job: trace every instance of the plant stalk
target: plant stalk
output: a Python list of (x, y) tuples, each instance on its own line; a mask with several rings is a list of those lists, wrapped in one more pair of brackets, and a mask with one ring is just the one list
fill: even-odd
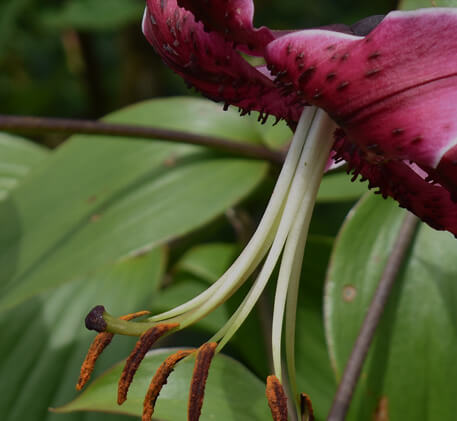
[(218, 137), (194, 134), (187, 132), (151, 127), (87, 120), (39, 117), (8, 115), (0, 115), (0, 130), (19, 133), (53, 133), (106, 135), (120, 137), (130, 137), (146, 139), (163, 140), (204, 146), (235, 155), (260, 160), (265, 160), (275, 164), (280, 164), (284, 163), (285, 153), (268, 149), (264, 147), (230, 140)]
[(343, 374), (342, 378), (335, 396), (327, 421), (343, 421), (346, 415), (366, 357), (377, 327), (385, 308), (389, 296), (397, 276), (402, 266), (403, 260), (414, 236), (418, 220), (416, 216), (408, 212), (404, 219), (376, 290), (373, 297)]

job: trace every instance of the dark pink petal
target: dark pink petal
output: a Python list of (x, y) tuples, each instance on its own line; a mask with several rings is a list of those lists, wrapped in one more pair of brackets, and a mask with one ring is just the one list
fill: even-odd
[(178, 4), (191, 12), (195, 17), (197, 21), (202, 21), (206, 30), (209, 31), (219, 32), (226, 39), (240, 45), (247, 47), (251, 54), (263, 55), (265, 46), (275, 38), (272, 32), (267, 27), (262, 27), (257, 29), (253, 27), (254, 5), (252, 0), (178, 0)]
[(278, 90), (271, 78), (247, 63), (233, 47), (232, 43), (225, 40), (220, 34), (213, 32), (205, 32), (202, 23), (197, 23), (191, 13), (177, 6), (176, 0), (148, 0), (143, 21), (143, 31), (146, 37), (167, 65), (184, 78), (188, 84), (193, 85), (205, 95), (214, 100), (238, 106), (245, 112), (253, 110), (260, 111), (264, 118), (270, 114), (283, 118), (292, 124), (297, 121), (303, 107), (301, 100), (294, 95), (288, 95), (288, 90)]
[(363, 152), (360, 151), (340, 133), (341, 137), (337, 141), (335, 145), (338, 155), (347, 161), (350, 169), (354, 171), (354, 179), (360, 174), (363, 179), (368, 179), (370, 188), (379, 188), (379, 192), (385, 197), (390, 196), (399, 202), (400, 206), (408, 209), (434, 228), (440, 230), (447, 230), (457, 236), (457, 203), (451, 200), (448, 192), (440, 185), (433, 185), (425, 181), (426, 173), (413, 164), (408, 164), (403, 161), (384, 161), (377, 164), (371, 163), (364, 159)]
[[(397, 159), (414, 161), (423, 168), (438, 168), (441, 160), (457, 143), (457, 9), (426, 9), (413, 12), (391, 12), (366, 38), (319, 30), (303, 31), (279, 38), (268, 45), (266, 56), (267, 61), (278, 75), (278, 83), (292, 84), (295, 92), (309, 102), (324, 108), (344, 129), (349, 140), (367, 153), (367, 158), (375, 162), (380, 159)], [(443, 177), (439, 180), (451, 190), (456, 186), (456, 177)]]

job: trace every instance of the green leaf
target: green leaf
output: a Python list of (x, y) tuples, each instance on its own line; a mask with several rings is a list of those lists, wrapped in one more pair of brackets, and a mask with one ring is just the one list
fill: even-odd
[(8, 47), (8, 43), (11, 43), (14, 34), (17, 29), (20, 16), (33, 4), (33, 0), (16, 0), (12, 1), (4, 2), (0, 5), (0, 61), (4, 59), (5, 53)]
[(310, 397), (317, 421), (325, 420), (336, 389), (336, 385), (330, 362), (325, 339), (323, 318), (322, 299), (326, 268), (333, 243), (332, 237), (316, 236), (310, 236), (306, 246), (303, 263), (297, 312), (296, 341), (296, 357), (297, 379), (299, 391), (307, 393)]
[[(189, 300), (205, 290), (208, 286), (219, 278), (236, 258), (239, 251), (237, 245), (229, 243), (207, 243), (190, 249), (176, 264), (174, 270), (173, 282), (156, 296), (153, 303), (153, 308), (156, 313), (168, 310)], [(271, 345), (263, 336), (262, 326), (259, 317), (259, 308), (256, 308), (248, 317), (241, 327), (230, 341), (227, 349), (258, 375), (265, 378), (268, 374), (268, 361), (265, 346)], [(185, 339), (178, 338), (176, 344), (184, 343), (199, 346), (201, 341), (205, 341), (223, 326), (228, 319), (237, 309), (247, 292), (249, 285), (245, 285), (226, 302), (190, 328), (180, 333)], [(173, 336), (170, 340), (174, 340)]]
[(322, 180), (317, 197), (317, 201), (321, 203), (326, 202), (331, 202), (352, 201), (361, 197), (367, 190), (367, 183), (363, 183), (357, 180), (351, 183), (351, 176), (345, 173), (331, 173), (325, 175)]
[(285, 121), (281, 120), (276, 124), (274, 118), (270, 118), (265, 124), (261, 124), (257, 122), (258, 118), (258, 113), (253, 112), (250, 118), (256, 121), (258, 125), (258, 129), (261, 134), (263, 143), (268, 147), (274, 149), (282, 149), (286, 150), (288, 143), (292, 140), (293, 133)]
[(457, 7), (457, 0), (401, 0), (399, 4), (399, 10), (413, 10), (421, 8), (440, 7)]
[[(457, 407), (453, 391), (457, 388), (457, 366), (455, 362), (455, 350), (457, 346), (457, 321), (455, 309), (457, 298), (457, 251), (455, 239), (448, 233), (433, 230), (425, 224), (421, 224), (394, 288), (376, 334), (374, 343), (364, 366), (348, 420), (372, 419), (376, 409), (382, 408), (388, 412), (389, 421), (417, 420), (454, 420)], [(350, 215), (341, 232), (334, 250), (328, 274), (325, 309), (328, 340), (336, 374), (340, 378), (374, 291), (376, 287), (405, 213), (391, 200), (385, 201), (376, 196), (367, 196)]]
[[(93, 305), (102, 304), (113, 314), (119, 315), (143, 309), (156, 289), (164, 268), (165, 255), (161, 249), (156, 249), (148, 253), (108, 266), (93, 275), (70, 282), (50, 292), (42, 294), (8, 312), (3, 313), (0, 318), (0, 328), (2, 332), (2, 340), (0, 350), (0, 372), (3, 380), (0, 385), (0, 412), (4, 420), (15, 421), (30, 419), (45, 421), (77, 421), (88, 420), (87, 416), (80, 414), (76, 416), (58, 416), (47, 411), (49, 407), (63, 404), (75, 396), (75, 384), (79, 376), (79, 368), (90, 343), (96, 334), (84, 329), (84, 317)], [(101, 372), (128, 354), (134, 343), (134, 338), (115, 337), (97, 364), (94, 376)], [(96, 416), (89, 418), (94, 421), (103, 418)], [(110, 421), (118, 418), (110, 416)]]
[[(239, 363), (228, 357), (220, 354), (213, 358), (205, 391), (205, 396), (200, 421), (221, 420), (252, 421), (256, 420), (263, 421), (269, 419), (270, 415), (265, 396), (265, 385)], [(142, 405), (146, 391), (152, 376), (155, 371), (165, 358), (176, 350), (172, 349), (159, 349), (148, 354), (139, 367), (129, 391), (128, 399), (122, 406), (118, 406), (116, 402), (118, 381), (124, 362), (117, 365), (98, 379), (91, 385), (76, 399), (58, 410), (60, 412), (90, 410), (116, 412), (140, 416), (142, 412)], [(156, 404), (154, 417), (167, 421), (187, 420), (187, 409), (190, 381), (195, 359), (193, 355), (178, 364), (162, 390)]]
[[(190, 276), (180, 276), (180, 280), (160, 291), (154, 298), (152, 304), (153, 313), (156, 314), (167, 311), (182, 304), (200, 294), (206, 289), (207, 285), (199, 279), (196, 279)], [(221, 305), (204, 318), (190, 328), (194, 332), (190, 335), (195, 335), (195, 330), (203, 330), (207, 336), (215, 333), (229, 318), (229, 314), (226, 305)], [(194, 343), (194, 341), (190, 342), (183, 343)], [(187, 333), (187, 328), (184, 332)], [(196, 347), (199, 344), (195, 343)]]
[(175, 269), (179, 271), (184, 271), (212, 284), (217, 280), (236, 258), (240, 251), (236, 245), (229, 243), (211, 243), (194, 247), (185, 254), (176, 265)]
[(27, 175), (29, 171), (42, 161), (47, 155), (47, 150), (26, 139), (0, 132), (0, 200), (6, 197), (7, 193), (18, 185), (19, 182)]
[(68, 0), (58, 9), (49, 9), (42, 12), (39, 16), (43, 24), (47, 27), (54, 29), (66, 29), (69, 27), (79, 30), (115, 30), (129, 23), (136, 22), (140, 22), (144, 7), (144, 2), (133, 0), (112, 0), (106, 2), (95, 0)]
[[(124, 256), (142, 252), (203, 226), (248, 195), (264, 177), (267, 167), (265, 163), (245, 159), (229, 158), (214, 154), (202, 147), (164, 142), (143, 141), (126, 138), (116, 139), (100, 136), (74, 136), (55, 152), (0, 204), (0, 221), (3, 228), (0, 233), (0, 310), (12, 307), (42, 291), (56, 286)], [(236, 120), (238, 124), (233, 124), (237, 113), (225, 113), (216, 105), (203, 100), (173, 98), (142, 103), (111, 114), (106, 121), (160, 126), (178, 129), (183, 128), (202, 134), (235, 137), (239, 140), (256, 140), (256, 133), (250, 120)]]

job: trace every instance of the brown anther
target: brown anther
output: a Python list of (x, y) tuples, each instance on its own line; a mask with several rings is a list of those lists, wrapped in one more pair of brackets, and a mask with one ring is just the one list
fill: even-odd
[(119, 317), (119, 319), (127, 321), (150, 314), (150, 312), (146, 310), (142, 311), (140, 311), (133, 313), (129, 314)]
[(301, 420), (304, 421), (314, 421), (314, 414), (313, 410), (312, 403), (308, 395), (304, 393), (300, 393), (300, 404)]
[(114, 334), (107, 332), (102, 332), (97, 335), (94, 339), (90, 346), (84, 361), (81, 366), (79, 379), (76, 385), (76, 388), (79, 392), (89, 380), (94, 368), (96, 361), (103, 351), (110, 343), (114, 335)]
[(271, 375), (267, 377), (266, 394), (268, 402), (272, 415), (274, 421), (288, 421), (287, 399), (286, 395), (282, 386), (278, 379), (275, 375)]
[(188, 407), (188, 421), (198, 421), (200, 416), (203, 403), (204, 393), (206, 383), (211, 362), (214, 356), (217, 345), (218, 344), (215, 342), (204, 344), (198, 349), (191, 382)]
[(154, 326), (143, 333), (137, 342), (133, 350), (127, 359), (118, 384), (118, 404), (121, 405), (127, 398), (127, 393), (134, 376), (141, 362), (144, 358), (146, 354), (155, 342), (162, 336), (171, 330), (179, 326), (177, 323), (164, 324), (166, 323)]
[[(95, 364), (98, 358), (104, 350), (110, 343), (114, 335), (109, 332), (100, 332), (94, 339), (90, 346), (84, 361), (83, 362), (81, 367), (79, 380), (76, 385), (76, 389), (79, 391), (87, 384), (94, 369)], [(141, 311), (134, 313), (125, 315), (120, 317), (120, 319), (128, 321), (151, 313), (148, 311)], [(104, 306), (96, 306), (89, 314), (93, 314), (94, 310), (98, 308), (98, 313), (103, 308), (102, 315), (104, 311)], [(87, 316), (86, 318), (86, 325), (87, 323)]]
[(154, 412), (155, 403), (163, 386), (167, 383), (167, 379), (174, 369), (175, 365), (184, 358), (194, 352), (196, 350), (183, 350), (175, 353), (170, 356), (160, 365), (151, 381), (151, 382), (144, 400), (143, 408), (142, 421), (150, 421)]

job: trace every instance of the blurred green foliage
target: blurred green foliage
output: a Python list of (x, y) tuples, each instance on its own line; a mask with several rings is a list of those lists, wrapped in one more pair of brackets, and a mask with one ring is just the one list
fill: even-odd
[[(8, 113), (68, 117), (99, 117), (124, 105), (147, 98), (189, 93), (183, 82), (161, 63), (141, 34), (140, 23), (145, 0), (49, 0), (42, 2), (35, 0), (7, 0), (0, 3), (0, 83), (1, 113)], [(257, 0), (256, 5), (256, 25), (269, 25), (274, 28), (300, 28), (338, 22), (351, 23), (367, 15), (385, 13), (394, 8), (396, 2), (392, 0), (375, 0), (371, 2), (343, 0), (325, 0), (318, 2), (290, 0)]]

